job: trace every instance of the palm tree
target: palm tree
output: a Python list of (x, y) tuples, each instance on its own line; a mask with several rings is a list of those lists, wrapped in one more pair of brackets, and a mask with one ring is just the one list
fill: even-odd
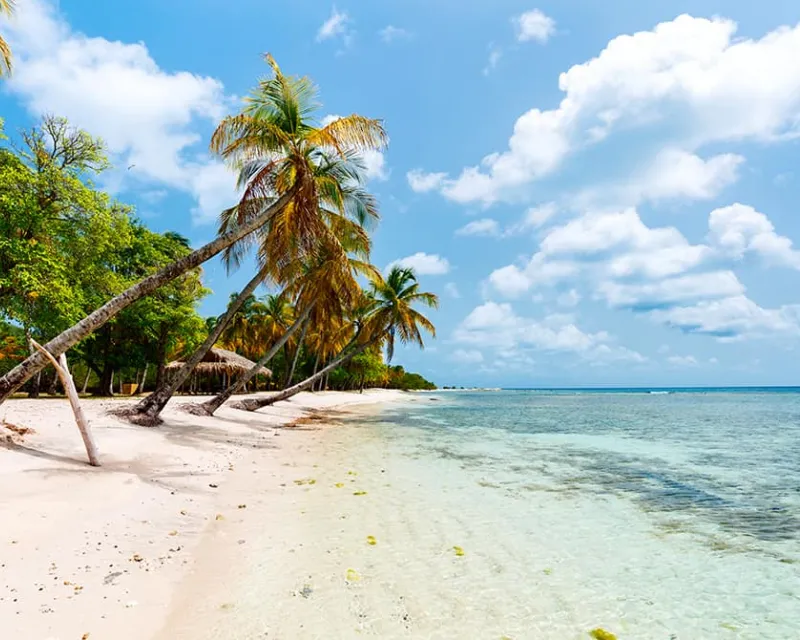
[(372, 294), (375, 299), (374, 311), (368, 322), (374, 326), (374, 331), (384, 333), (386, 348), (387, 362), (391, 362), (397, 337), (403, 343), (416, 343), (421, 348), (425, 348), (420, 328), (430, 333), (435, 338), (435, 328), (429, 320), (412, 306), (417, 302), (432, 308), (438, 308), (438, 298), (435, 294), (419, 291), (419, 285), (413, 269), (394, 266), (390, 271), (386, 279), (381, 278), (372, 280)]
[[(247, 292), (243, 291), (212, 333), (165, 386), (139, 402), (129, 414), (136, 423), (154, 424), (170, 399), (217, 340), (238, 309), (257, 284), (268, 276), (280, 283), (284, 274), (293, 264), (315, 254), (321, 247), (344, 254), (339, 238), (366, 237), (362, 224), (377, 217), (374, 201), (357, 185), (363, 178), (357, 148), (362, 145), (374, 148), (384, 143), (385, 135), (379, 123), (357, 116), (340, 119), (322, 128), (315, 127), (309, 118), (317, 106), (313, 100), (317, 90), (307, 78), (290, 78), (283, 75), (274, 59), (267, 55), (275, 77), (261, 83), (249, 96), (241, 113), (224, 119), (212, 136), (211, 148), (239, 171), (239, 185), (243, 192), (240, 202), (222, 215), (222, 231), (234, 220), (237, 227), (256, 215), (275, 194), (296, 187), (295, 196), (284, 208), (274, 214), (257, 234), (259, 241), (258, 261), (263, 265)], [(252, 243), (246, 239), (231, 246), (225, 256), (229, 269), (240, 264), (242, 255)]]
[[(4, 38), (0, 37), (0, 75), (9, 75), (12, 71), (12, 53), (9, 45)], [(4, 14), (9, 17), (13, 14), (15, 7), (15, 0), (0, 0), (0, 14)]]
[[(273, 72), (272, 77), (263, 80), (247, 100), (243, 113), (224, 119), (213, 136), (211, 146), (239, 172), (239, 182), (245, 191), (237, 206), (223, 214), (223, 226), (217, 239), (128, 289), (43, 346), (56, 357), (88, 336), (129, 305), (223, 251), (233, 260), (247, 249), (251, 232), (259, 230), (261, 262), (273, 269), (295, 258), (329, 233), (325, 219), (319, 215), (322, 203), (333, 217), (355, 217), (369, 215), (368, 203), (348, 204), (342, 176), (348, 174), (358, 181), (358, 171), (353, 162), (358, 153), (382, 147), (387, 140), (380, 121), (356, 115), (348, 116), (319, 128), (310, 119), (315, 109), (316, 89), (309, 79), (284, 76), (271, 56), (266, 55)], [(25, 382), (48, 364), (47, 358), (37, 351), (0, 379), (0, 404)]]
[[(265, 311), (263, 303), (258, 300), (255, 295), (251, 295), (244, 302), (241, 307), (221, 335), (220, 342), (225, 348), (239, 353), (250, 359), (255, 349), (260, 353), (259, 347), (263, 340), (263, 330)], [(235, 298), (237, 294), (231, 294), (229, 305)]]
[(370, 294), (360, 307), (355, 309), (355, 318), (352, 324), (354, 335), (348, 344), (332, 362), (309, 378), (265, 399), (252, 399), (236, 403), (235, 407), (252, 411), (288, 398), (307, 388), (325, 374), (376, 344), (385, 343), (387, 351), (387, 359), (391, 362), (397, 338), (403, 343), (414, 343), (424, 349), (423, 330), (435, 337), (435, 328), (428, 318), (414, 308), (417, 303), (433, 308), (438, 308), (438, 298), (435, 294), (419, 291), (419, 285), (412, 269), (393, 267), (385, 280), (378, 274), (372, 277)]
[[(300, 309), (293, 323), (254, 366), (244, 375), (213, 399), (203, 404), (202, 409), (211, 415), (234, 394), (240, 391), (257, 372), (271, 360), (280, 348), (284, 346), (296, 331), (302, 327), (301, 337), (296, 347), (293, 369), (304, 340), (306, 331), (309, 326), (328, 323), (343, 315), (348, 308), (356, 304), (361, 292), (357, 279), (361, 275), (372, 278), (381, 277), (374, 267), (367, 262), (359, 259), (358, 255), (341, 255), (336, 246), (323, 245), (313, 263), (302, 264), (298, 262), (288, 265), (281, 276), (290, 282), (283, 294), (296, 297), (295, 309)], [(369, 248), (344, 238), (341, 247), (353, 249), (356, 254), (368, 253)]]

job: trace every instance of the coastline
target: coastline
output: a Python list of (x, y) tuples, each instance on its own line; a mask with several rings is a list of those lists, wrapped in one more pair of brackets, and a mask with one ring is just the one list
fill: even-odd
[(139, 640), (158, 636), (171, 616), (187, 607), (179, 602), (196, 587), (197, 563), (216, 553), (239, 527), (262, 528), (257, 512), (269, 506), (258, 496), (261, 479), (278, 474), (287, 462), (286, 453), (301, 450), (307, 433), (352, 407), (403, 401), (409, 395), (399, 391), (375, 390), (362, 394), (338, 392), (307, 393), (252, 414), (224, 407), (212, 418), (194, 416), (175, 408), (182, 403), (203, 401), (201, 397), (177, 397), (164, 412), (164, 425), (154, 430), (130, 425), (106, 413), (135, 399), (90, 400), (83, 403), (101, 454), (103, 467), (89, 467), (67, 400), (10, 400), (0, 408), (0, 422), (34, 429), (13, 445), (0, 447), (0, 520), (4, 523), (0, 549), (0, 625), (11, 638), (107, 638)]

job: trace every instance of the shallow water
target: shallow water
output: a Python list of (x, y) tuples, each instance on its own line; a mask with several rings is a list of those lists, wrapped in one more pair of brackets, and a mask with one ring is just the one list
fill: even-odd
[(800, 638), (800, 393), (674, 393), (670, 394), (541, 392), (442, 393), (409, 395), (409, 403), (366, 414), (350, 414), (337, 425), (304, 432), (284, 431), (266, 477), (252, 476), (262, 506), (248, 505), (247, 531), (231, 533), (228, 550), (213, 538), (213, 567), (197, 573), (214, 577), (215, 593), (201, 585), (184, 633), (169, 637), (340, 639), (358, 638), (588, 640), (593, 629), (605, 629), (621, 640), (787, 640)]
[(541, 557), (542, 568), (511, 572), (505, 589), (535, 598), (549, 591), (559, 602), (559, 610), (530, 616), (529, 621), (554, 638), (580, 637), (581, 628), (603, 627), (623, 638), (800, 638), (800, 393), (678, 392), (670, 394), (506, 391), (496, 392), (445, 393), (377, 417), (375, 427), (397, 455), (420, 466), (420, 482), (462, 493), (458, 501), (442, 502), (442, 509), (457, 509), (471, 532), (490, 525), (494, 539), (478, 545), (515, 545), (514, 556)]

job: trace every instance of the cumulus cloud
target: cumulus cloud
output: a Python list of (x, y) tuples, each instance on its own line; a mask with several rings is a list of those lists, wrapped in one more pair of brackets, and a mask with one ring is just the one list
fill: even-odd
[(503, 228), (497, 220), (490, 218), (486, 218), (473, 221), (456, 230), (456, 235), (471, 236), (484, 236), (508, 238), (532, 231), (542, 226), (556, 214), (557, 208), (553, 202), (529, 208), (524, 214), (520, 220)]
[(496, 220), (487, 218), (473, 221), (456, 230), (455, 234), (465, 236), (497, 236), (501, 234), (499, 224)]
[[(800, 104), (800, 26), (778, 28), (760, 39), (736, 38), (737, 23), (723, 18), (708, 19), (682, 15), (651, 30), (613, 38), (599, 55), (560, 74), (559, 87), (564, 96), (557, 108), (544, 110), (535, 107), (517, 119), (507, 150), (486, 155), (479, 165), (465, 168), (457, 178), (441, 177), (436, 186), (444, 196), (458, 202), (480, 202), (486, 205), (515, 196), (531, 182), (553, 172), (572, 151), (604, 139), (617, 129), (641, 129), (649, 126), (674, 133), (673, 147), (682, 155), (674, 177), (679, 181), (655, 182), (649, 187), (658, 198), (676, 191), (704, 195), (730, 180), (741, 159), (724, 155), (704, 162), (692, 155), (703, 145), (728, 141), (756, 140), (770, 142), (797, 135)], [(702, 161), (700, 176), (686, 175)], [(689, 186), (680, 182), (681, 175), (689, 181)]]
[(421, 251), (410, 256), (394, 261), (387, 266), (387, 270), (394, 266), (413, 269), (416, 275), (442, 275), (448, 273), (450, 269), (450, 265), (447, 259), (435, 254), (428, 254)]
[(446, 177), (446, 173), (427, 173), (419, 169), (415, 169), (407, 172), (407, 180), (412, 190), (419, 193), (423, 193), (435, 190), (440, 186), (442, 182)]
[(746, 205), (737, 204), (713, 210), (709, 216), (708, 244), (691, 244), (675, 227), (647, 227), (634, 209), (602, 213), (587, 213), (550, 230), (542, 236), (537, 253), (525, 263), (508, 265), (492, 271), (487, 282), (490, 290), (509, 298), (517, 298), (537, 287), (574, 285), (580, 282), (590, 289), (594, 298), (604, 301), (611, 307), (629, 309), (684, 331), (712, 335), (724, 339), (766, 336), (770, 328), (775, 332), (791, 332), (798, 326), (792, 306), (774, 310), (764, 310), (746, 296), (746, 288), (733, 271), (721, 267), (732, 264), (748, 253), (757, 254), (764, 263), (800, 269), (800, 253), (794, 249), (790, 240), (777, 234), (772, 224), (765, 215)]
[(320, 27), (317, 33), (317, 41), (320, 42), (339, 37), (348, 37), (350, 19), (347, 13), (338, 11), (334, 5), (330, 16)]
[(746, 290), (732, 271), (716, 271), (694, 274), (690, 274), (637, 284), (630, 284), (608, 281), (601, 283), (598, 288), (598, 295), (606, 299), (612, 307), (626, 307), (641, 310), (651, 309), (655, 307), (666, 307), (689, 301), (740, 295)]
[(618, 207), (634, 206), (647, 201), (658, 202), (668, 200), (712, 200), (738, 180), (741, 165), (745, 162), (745, 157), (735, 154), (721, 154), (704, 159), (695, 154), (674, 148), (666, 148), (659, 151), (647, 167), (624, 183), (590, 188), (582, 191), (573, 200), (573, 205), (579, 208)]
[(497, 66), (502, 57), (503, 54), (501, 49), (493, 45), (490, 45), (489, 52), (488, 60), (486, 65), (483, 70), (483, 75), (489, 75)]
[(535, 41), (542, 44), (546, 43), (555, 31), (555, 21), (538, 9), (534, 9), (520, 15), (513, 20), (517, 31), (517, 38), (519, 42)]
[(748, 298), (742, 295), (715, 300), (703, 301), (691, 306), (680, 306), (651, 312), (650, 316), (654, 320), (677, 328), (687, 333), (705, 334), (726, 340), (730, 340), (755, 337), (796, 336), (800, 335), (800, 305), (785, 305), (775, 309), (764, 309)]
[(552, 314), (540, 319), (518, 316), (510, 304), (489, 301), (473, 309), (454, 331), (454, 341), (476, 348), (489, 348), (505, 353), (529, 349), (540, 351), (573, 353), (586, 360), (598, 362), (620, 361), (645, 362), (645, 358), (637, 352), (615, 345), (613, 339), (606, 332), (588, 333), (577, 327), (572, 316), (563, 314)]
[(159, 66), (143, 43), (127, 43), (90, 36), (74, 31), (52, 4), (43, 0), (30, 0), (20, 3), (14, 20), (4, 24), (4, 32), (14, 48), (16, 73), (6, 81), (7, 90), (21, 98), (27, 109), (34, 115), (53, 113), (67, 117), (71, 123), (103, 138), (116, 166), (131, 167), (130, 171), (120, 171), (111, 177), (119, 189), (142, 183), (151, 188), (170, 187), (187, 193), (196, 199), (195, 219), (201, 222), (215, 219), (221, 209), (235, 202), (235, 176), (220, 164), (200, 151), (204, 142), (200, 133), (201, 126), (213, 125), (227, 112), (227, 100), (220, 80), (183, 71), (166, 71)]
[(725, 252), (738, 259), (750, 252), (756, 253), (767, 262), (790, 267), (796, 269), (800, 269), (800, 252), (793, 248), (793, 243), (789, 238), (778, 235), (766, 215), (757, 211), (753, 207), (737, 203), (733, 205), (717, 209), (711, 212), (709, 222), (710, 233), (709, 237), (711, 242)]

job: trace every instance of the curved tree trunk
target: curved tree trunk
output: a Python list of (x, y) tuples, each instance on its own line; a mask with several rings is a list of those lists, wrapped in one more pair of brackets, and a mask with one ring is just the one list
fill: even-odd
[(301, 325), (306, 322), (314, 305), (310, 304), (303, 312), (275, 343), (263, 357), (247, 372), (231, 385), (222, 392), (210, 400), (199, 406), (210, 415), (213, 415), (219, 407), (223, 405), (231, 396), (245, 388), (248, 382), (256, 376), (261, 368), (265, 366), (275, 355), (291, 337)]
[(323, 376), (336, 367), (348, 361), (365, 350), (370, 346), (371, 342), (359, 346), (355, 349), (351, 351), (344, 351), (336, 358), (324, 368), (310, 377), (278, 393), (263, 399), (252, 399), (244, 400), (235, 404), (234, 408), (242, 409), (248, 411), (253, 411), (286, 399), (295, 395), (312, 385), (316, 380)]
[[(83, 319), (45, 344), (44, 348), (56, 357), (87, 337), (113, 317), (136, 301), (213, 257), (266, 223), (272, 215), (285, 207), (294, 196), (297, 187), (295, 186), (278, 199), (258, 216), (240, 227), (221, 236), (197, 250), (166, 267), (157, 273), (144, 279), (115, 297)], [(38, 350), (0, 379), (0, 405), (4, 402), (12, 393), (49, 363), (46, 357)]]
[[(314, 364), (313, 371), (312, 375), (316, 375), (317, 372), (319, 367), (320, 357), (319, 351), (317, 351)], [(313, 393), (316, 389), (316, 382), (312, 384), (311, 390)]]
[(159, 416), (169, 400), (177, 390), (189, 377), (208, 352), (217, 341), (227, 326), (244, 303), (266, 276), (268, 269), (265, 265), (245, 287), (228, 307), (225, 313), (205, 340), (179, 370), (169, 377), (169, 382), (142, 400), (131, 410), (130, 415), (140, 417), (133, 420), (139, 423), (151, 425), (159, 423)]
[(285, 386), (288, 387), (293, 379), (299, 357), (302, 350), (308, 327), (308, 322), (304, 322), (300, 337), (297, 344)]

